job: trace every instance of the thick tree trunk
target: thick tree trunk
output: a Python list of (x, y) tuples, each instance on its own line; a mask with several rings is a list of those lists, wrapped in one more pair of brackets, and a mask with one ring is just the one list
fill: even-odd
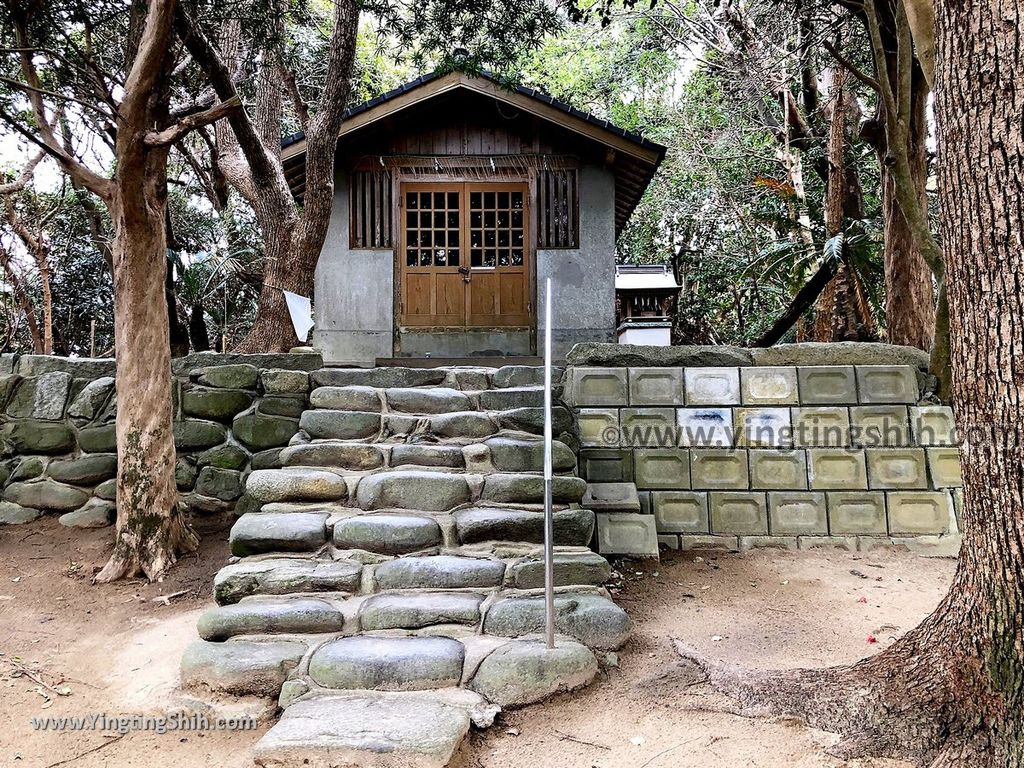
[(175, 450), (172, 428), (170, 351), (168, 341), (168, 312), (164, 286), (167, 267), (164, 209), (166, 202), (166, 161), (151, 158), (144, 162), (118, 165), (119, 195), (110, 207), (113, 224), (115, 358), (117, 362), (116, 390), (118, 404), (116, 426), (119, 460), (117, 482), (117, 534), (114, 552), (96, 580), (103, 582), (142, 574), (152, 580), (160, 578), (181, 553), (194, 551), (198, 542), (181, 513), (175, 481)]
[[(931, 347), (935, 331), (935, 296), (933, 288), (934, 276), (923, 257), (897, 201), (892, 167), (887, 164), (884, 131), (880, 131), (875, 144), (881, 171), (882, 189), (883, 238), (886, 296), (886, 315), (888, 338), (891, 343), (912, 346), (927, 350)], [(927, 210), (926, 184), (928, 170), (926, 141), (927, 137), (926, 106), (928, 91), (920, 75), (912, 78), (911, 113), (909, 127), (908, 156), (913, 183), (923, 209)]]
[(742, 714), (785, 714), (803, 717), (813, 726), (845, 735), (835, 752), (844, 757), (871, 755), (908, 759), (917, 765), (947, 768), (1020, 768), (1024, 763), (1024, 449), (1021, 438), (1024, 415), (1024, 261), (1018, 237), (1024, 229), (1024, 138), (1019, 127), (1024, 108), (1024, 9), (1014, 0), (990, 0), (980, 3), (940, 0), (937, 8), (938, 36), (936, 111), (940, 142), (940, 196), (949, 304), (955, 411), (961, 439), (964, 484), (963, 543), (951, 589), (934, 613), (881, 654), (844, 668), (754, 673), (709, 663), (682, 649), (715, 688), (735, 698)]
[(192, 349), (197, 352), (207, 351), (211, 349), (209, 334), (204, 315), (204, 306), (200, 303), (194, 305), (190, 311), (188, 331)]

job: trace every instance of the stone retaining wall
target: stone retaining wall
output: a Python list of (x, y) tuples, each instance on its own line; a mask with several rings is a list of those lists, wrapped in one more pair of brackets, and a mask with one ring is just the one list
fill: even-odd
[[(723, 348), (630, 348), (590, 345), (591, 349), (573, 351), (564, 381), (564, 397), (577, 413), (580, 472), (592, 486), (588, 504), (598, 512), (598, 536), (602, 554), (650, 554), (652, 540), (670, 548), (780, 546), (799, 549), (827, 545), (855, 550), (894, 544), (936, 554), (952, 554), (959, 544), (960, 465), (952, 413), (928, 395), (929, 380), (918, 366), (919, 356), (902, 348), (891, 348), (889, 365), (882, 345), (790, 345), (762, 351), (789, 362), (843, 360), (845, 365), (755, 365), (748, 351)], [(705, 349), (714, 365), (703, 367), (695, 349)], [(635, 510), (628, 482), (636, 485)], [(592, 361), (628, 363), (617, 365), (590, 365)]]
[[(117, 463), (115, 429), (116, 403), (114, 363), (109, 360), (4, 355), (0, 357), (0, 481), (0, 524), (31, 521), (46, 513), (59, 513), (63, 524), (96, 528), (113, 523)], [(242, 494), (245, 477), (250, 469), (278, 467), (278, 453), (298, 430), (298, 418), (308, 404), (309, 372), (322, 366), (319, 354), (253, 355), (223, 355), (202, 353), (173, 361), (174, 436), (178, 454), (176, 476), (182, 499), (193, 512), (208, 513), (232, 510)]]

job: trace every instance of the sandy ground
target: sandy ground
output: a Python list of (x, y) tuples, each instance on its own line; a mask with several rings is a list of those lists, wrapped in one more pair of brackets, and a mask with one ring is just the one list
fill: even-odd
[[(672, 636), (707, 655), (752, 667), (816, 666), (851, 661), (882, 649), (928, 614), (944, 592), (953, 571), (953, 561), (920, 558), (904, 553), (794, 553), (764, 550), (745, 555), (671, 554), (661, 564), (623, 563), (620, 601), (636, 622), (635, 636), (619, 655), (619, 663), (585, 691), (504, 715), (494, 729), (471, 736), (464, 761), (472, 768), (687, 768), (852, 766), (886, 768), (902, 765), (891, 761), (838, 761), (825, 754), (836, 737), (792, 723), (754, 720), (699, 709), (707, 701), (680, 682)], [(66, 531), (50, 519), (23, 526), (0, 528), (0, 766), (31, 768), (174, 765), (183, 768), (233, 768), (252, 765), (248, 749), (270, 722), (257, 731), (166, 733), (43, 732), (32, 729), (31, 717), (137, 713), (159, 709), (173, 700), (180, 651), (193, 638), (196, 615), (211, 602), (212, 575), (227, 557), (225, 527), (207, 523), (199, 556), (182, 562), (162, 585), (133, 582), (91, 587), (90, 576), (104, 563), (110, 547), (111, 531)], [(153, 598), (183, 592), (166, 605)]]

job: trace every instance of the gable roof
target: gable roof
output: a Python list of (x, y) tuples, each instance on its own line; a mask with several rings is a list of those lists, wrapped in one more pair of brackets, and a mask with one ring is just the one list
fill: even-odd
[[(339, 137), (343, 138), (408, 108), (446, 93), (463, 90), (489, 97), (584, 136), (614, 152), (612, 166), (616, 181), (615, 228), (618, 235), (635, 208), (665, 155), (666, 147), (571, 106), (541, 91), (523, 86), (507, 87), (489, 72), (473, 75), (460, 72), (424, 75), (370, 100), (346, 110)], [(282, 158), (289, 183), (294, 193), (301, 194), (304, 187), (304, 156), (306, 147), (305, 134), (300, 132), (282, 139)]]

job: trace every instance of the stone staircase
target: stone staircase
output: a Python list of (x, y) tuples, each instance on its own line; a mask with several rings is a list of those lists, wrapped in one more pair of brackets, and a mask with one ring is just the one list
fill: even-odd
[(439, 369), (322, 369), (311, 374), (315, 385), (295, 439), (280, 453), (280, 467), (252, 471), (229, 542), (236, 559), (215, 578), (216, 606), (200, 617), (198, 639), (184, 654), (183, 686), (206, 697), (277, 697), (284, 714), (254, 748), (260, 766), (443, 766), (452, 759), (470, 726), (487, 727), (501, 707), (521, 706), (589, 683), (599, 671), (595, 651), (614, 651), (630, 636), (630, 620), (601, 587), (611, 571), (605, 559), (588, 549), (594, 533), (594, 512), (580, 507), (587, 483), (577, 476), (569, 411), (559, 406), (554, 413), (554, 503), (557, 648), (549, 652), (543, 641), (543, 425), (541, 369), (523, 366)]

